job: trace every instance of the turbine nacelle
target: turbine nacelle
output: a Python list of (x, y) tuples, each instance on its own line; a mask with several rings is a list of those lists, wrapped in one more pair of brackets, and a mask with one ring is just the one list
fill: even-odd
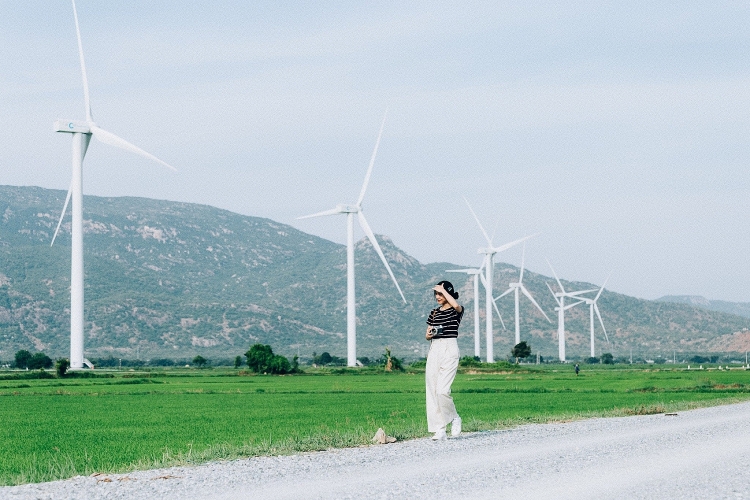
[(359, 213), (361, 209), (360, 208), (359, 206), (355, 205), (344, 204), (340, 204), (335, 208), (341, 213)]
[(91, 134), (92, 132), (91, 128), (96, 126), (94, 123), (85, 121), (57, 120), (54, 123), (54, 131), (58, 132)]

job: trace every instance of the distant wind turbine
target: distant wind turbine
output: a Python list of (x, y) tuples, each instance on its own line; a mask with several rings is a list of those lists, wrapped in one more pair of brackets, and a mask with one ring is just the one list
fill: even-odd
[(514, 345), (520, 344), (520, 325), (519, 302), (519, 291), (523, 293), (551, 324), (551, 321), (549, 318), (532, 296), (528, 290), (523, 284), (524, 265), (525, 257), (525, 244), (524, 242), (519, 278), (518, 282), (514, 283), (509, 283), (509, 288), (501, 295), (494, 299), (495, 303), (500, 299), (509, 293), (514, 292), (515, 312), (515, 341)]
[(98, 127), (93, 120), (90, 103), (87, 77), (75, 1), (72, 0), (85, 102), (85, 121), (58, 120), (54, 122), (54, 131), (72, 134), (72, 178), (62, 213), (52, 240), (53, 245), (69, 203), (72, 199), (71, 250), (71, 344), (70, 369), (81, 369), (85, 365), (92, 366), (84, 357), (84, 275), (83, 260), (82, 171), (83, 161), (92, 135), (102, 142), (134, 153), (159, 163), (175, 171), (176, 169), (152, 155), (115, 135)]
[(559, 359), (562, 363), (566, 361), (565, 334), (565, 321), (564, 312), (584, 302), (582, 300), (566, 305), (565, 304), (565, 297), (572, 297), (567, 294), (561, 282), (557, 276), (551, 264), (547, 261), (561, 291), (555, 292), (547, 282), (547, 286), (555, 299), (558, 305), (555, 309), (558, 313), (558, 343)]
[(481, 280), (486, 289), (485, 279), (482, 273), (485, 262), (478, 268), (456, 269), (450, 270), (446, 270), (446, 272), (457, 273), (464, 273), (473, 277), (474, 305), (474, 353), (475, 357), (480, 357), (480, 334), (479, 301), (479, 281)]
[(508, 249), (536, 235), (530, 235), (498, 247), (493, 246), (493, 238), (490, 238), (466, 198), (464, 199), (488, 244), (487, 247), (478, 249), (478, 253), (485, 255), (486, 316), (486, 342), (487, 346), (486, 353), (488, 363), (494, 362), (493, 341), (493, 324), (491, 311), (495, 305), (492, 292), (493, 286), (494, 256), (498, 253)]
[(332, 209), (296, 218), (301, 219), (332, 215), (343, 214), (347, 215), (347, 366), (356, 366), (356, 326), (355, 293), (354, 252), (353, 220), (354, 214), (357, 214), (359, 224), (367, 236), (376, 252), (385, 266), (403, 301), (406, 303), (405, 298), (387, 261), (371, 229), (364, 216), (362, 209), (362, 202), (364, 198), (371, 174), (384, 127), (386, 116), (384, 115), (378, 136), (359, 197), (355, 205), (340, 204)]
[(609, 344), (609, 340), (602, 319), (597, 303), (597, 302), (600, 297), (609, 278), (608, 277), (593, 299), (580, 296), (582, 294), (589, 293), (596, 290), (590, 290), (570, 293), (569, 296), (578, 298), (589, 305), (590, 327), (590, 348), (591, 358), (595, 357), (595, 333), (594, 314), (596, 314), (603, 331), (608, 344)]

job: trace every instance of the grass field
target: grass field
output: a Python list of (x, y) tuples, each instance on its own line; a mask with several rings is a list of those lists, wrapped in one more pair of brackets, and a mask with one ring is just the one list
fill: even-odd
[[(80, 378), (25, 380), (4, 379), (0, 372), (0, 485), (52, 480), (97, 472), (114, 472), (256, 455), (279, 454), (367, 444), (379, 426), (401, 440), (427, 435), (424, 404), (424, 376), (420, 372), (385, 374), (369, 370), (338, 373), (323, 372), (292, 376), (247, 376), (230, 369), (115, 373), (108, 378)], [(566, 366), (515, 371), (459, 373), (452, 389), (466, 431), (497, 429), (526, 423), (663, 412), (750, 399), (750, 370), (625, 369), (584, 369), (578, 378)]]

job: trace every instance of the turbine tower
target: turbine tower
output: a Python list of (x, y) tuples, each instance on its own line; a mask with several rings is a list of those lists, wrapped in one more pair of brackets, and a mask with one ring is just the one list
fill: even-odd
[(102, 142), (137, 154), (159, 163), (175, 171), (176, 169), (152, 155), (115, 135), (98, 127), (93, 120), (90, 103), (88, 85), (77, 13), (74, 0), (72, 0), (84, 94), (85, 108), (85, 121), (58, 120), (54, 122), (54, 130), (58, 132), (70, 133), (72, 137), (72, 178), (62, 213), (52, 240), (53, 245), (69, 203), (72, 199), (71, 247), (71, 344), (70, 369), (81, 369), (85, 365), (92, 366), (84, 357), (84, 273), (83, 260), (82, 171), (83, 161), (92, 135)]
[(297, 218), (302, 219), (332, 215), (345, 214), (347, 218), (347, 366), (356, 366), (356, 326), (355, 293), (354, 252), (353, 219), (356, 213), (360, 226), (365, 233), (386, 268), (402, 299), (406, 303), (403, 293), (371, 229), (364, 216), (362, 209), (362, 204), (372, 171), (375, 159), (382, 134), (386, 116), (384, 115), (376, 143), (359, 196), (355, 205), (340, 204), (332, 209)]
[(509, 288), (501, 295), (494, 299), (495, 304), (500, 299), (509, 293), (514, 292), (515, 312), (515, 341), (514, 345), (520, 344), (520, 332), (519, 295), (519, 291), (523, 293), (551, 324), (550, 319), (535, 300), (527, 289), (523, 284), (524, 265), (525, 257), (525, 242), (524, 244), (522, 254), (522, 259), (519, 278), (518, 282), (514, 283), (509, 283)]
[(530, 235), (498, 247), (494, 247), (492, 238), (488, 235), (468, 201), (465, 197), (464, 199), (488, 244), (487, 247), (478, 249), (478, 254), (485, 254), (485, 260), (486, 318), (486, 347), (487, 362), (491, 363), (494, 362), (493, 341), (492, 309), (494, 305), (493, 295), (492, 291), (493, 285), (494, 255), (508, 249), (534, 236)]

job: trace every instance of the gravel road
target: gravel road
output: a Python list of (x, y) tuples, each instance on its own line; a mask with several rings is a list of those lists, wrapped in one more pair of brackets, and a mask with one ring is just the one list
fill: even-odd
[(448, 498), (630, 499), (639, 498), (733, 498), (750, 498), (750, 402), (678, 413), (674, 416), (658, 415), (597, 419), (558, 424), (529, 425), (502, 431), (470, 433), (440, 443), (422, 439), (392, 444), (279, 457), (263, 457), (202, 465), (92, 477), (78, 477), (63, 481), (0, 488), (1, 499), (158, 499), (383, 498), (433, 499)]

